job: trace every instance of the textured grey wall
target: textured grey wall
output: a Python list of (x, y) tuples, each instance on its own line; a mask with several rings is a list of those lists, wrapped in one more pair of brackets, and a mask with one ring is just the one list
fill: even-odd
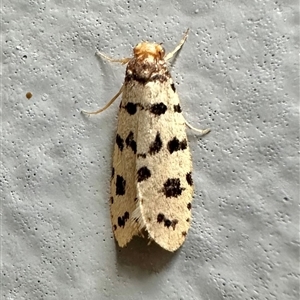
[[(299, 87), (298, 83), (299, 21), (298, 1), (150, 1), (57, 1), (7, 1), (3, 2), (2, 37), (2, 157), (1, 161), (2, 227), (1, 235), (2, 251), (1, 261), (2, 299), (259, 299), (299, 299), (299, 219), (298, 215), (299, 183), (298, 149), (299, 145)], [(101, 107), (118, 91), (124, 77), (124, 67), (97, 60), (94, 54), (96, 48), (114, 57), (130, 56), (133, 45), (144, 39), (162, 42), (167, 50), (173, 49), (188, 26), (191, 30), (187, 41), (172, 67), (172, 72), (187, 120), (197, 128), (211, 127), (212, 132), (204, 138), (189, 130), (189, 139), (193, 155), (195, 190), (192, 227), (184, 246), (173, 255), (152, 244), (148, 247), (143, 239), (137, 238), (124, 249), (116, 248), (112, 234), (109, 213), (109, 187), (111, 155), (116, 125), (117, 103), (101, 115), (85, 118), (80, 113), (80, 109), (95, 109)], [(34, 94), (29, 101), (25, 96), (28, 91)]]

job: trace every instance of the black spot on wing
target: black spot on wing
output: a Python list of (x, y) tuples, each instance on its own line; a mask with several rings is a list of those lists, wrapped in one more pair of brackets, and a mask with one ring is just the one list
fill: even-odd
[(150, 107), (150, 112), (154, 114), (154, 115), (158, 115), (159, 117), (162, 113), (163, 115), (167, 110), (167, 106), (163, 103), (162, 102), (160, 103), (152, 104)]
[(175, 137), (167, 143), (167, 147), (170, 153), (171, 154), (176, 151), (185, 150), (187, 147), (187, 141), (188, 140), (184, 139), (181, 141), (179, 141), (177, 137)]
[(192, 206), (191, 203), (188, 203), (187, 206), (188, 210), (191, 210)]
[(150, 154), (152, 155), (157, 153), (161, 150), (162, 146), (162, 141), (160, 135), (160, 134), (158, 131), (154, 141), (150, 144), (149, 151)]
[(117, 226), (115, 225), (113, 225), (113, 230), (114, 232), (117, 228)]
[(193, 185), (193, 181), (192, 177), (191, 172), (190, 172), (186, 174), (186, 179), (187, 183), (191, 186)]
[(115, 172), (114, 166), (112, 169), (111, 179), (113, 179)]
[(123, 216), (119, 216), (118, 219), (118, 223), (119, 227), (124, 227), (126, 222), (129, 218), (129, 212), (126, 211)]
[(170, 178), (164, 183), (162, 191), (168, 199), (168, 197), (176, 197), (180, 196), (183, 190), (185, 190), (186, 189), (181, 187), (180, 179), (178, 178)]
[(140, 182), (146, 180), (150, 177), (151, 177), (151, 173), (149, 169), (145, 166), (143, 167), (141, 167), (137, 172), (137, 181)]
[(125, 110), (129, 113), (127, 114), (134, 115), (136, 113), (137, 109), (137, 104), (135, 103), (129, 102), (124, 106)]
[(176, 225), (178, 222), (178, 220), (177, 219), (173, 219), (172, 221), (166, 218), (164, 214), (160, 213), (157, 216), (157, 222), (160, 223), (164, 222), (164, 226), (168, 228), (169, 228), (171, 225), (174, 231), (176, 226)]
[(124, 147), (124, 141), (118, 133), (116, 136), (116, 144), (117, 144), (119, 149), (121, 150), (119, 151), (122, 151)]
[(113, 204), (114, 202), (114, 198), (112, 197), (110, 197), (110, 203)]
[(117, 174), (116, 185), (116, 195), (123, 195), (125, 194), (126, 182), (126, 181), (122, 176), (118, 175)]
[(174, 231), (177, 223), (178, 225), (178, 220), (177, 219), (173, 219), (171, 223), (171, 225), (173, 229)]
[(164, 214), (160, 213), (157, 215), (157, 222), (160, 223), (163, 221), (164, 221)]
[(139, 158), (144, 158), (145, 159), (146, 158), (146, 154), (144, 153), (138, 153), (137, 156)]
[(174, 93), (175, 92), (176, 92), (175, 84), (173, 83), (171, 83), (171, 87)]
[(128, 148), (129, 146), (136, 155), (137, 148), (137, 145), (135, 140), (134, 139), (134, 135), (132, 131), (130, 131), (125, 141), (125, 142)]
[(181, 113), (182, 111), (180, 104), (176, 105), (174, 105), (173, 108), (174, 108), (174, 112)]
[(165, 219), (164, 222), (164, 226), (168, 228), (170, 227), (172, 223), (169, 219)]
[(182, 234), (184, 237), (188, 234), (187, 233), (186, 231), (183, 231)]

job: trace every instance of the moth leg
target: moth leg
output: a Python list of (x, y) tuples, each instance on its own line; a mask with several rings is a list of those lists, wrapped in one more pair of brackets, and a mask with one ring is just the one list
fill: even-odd
[(122, 64), (127, 64), (131, 58), (115, 59), (112, 58), (104, 54), (99, 51), (98, 51), (94, 54), (97, 56), (105, 59), (111, 62), (118, 62)]
[(187, 38), (189, 30), (188, 28), (180, 42), (179, 43), (174, 50), (166, 55), (165, 58), (166, 61), (172, 58), (181, 48), (185, 42)]
[(100, 113), (108, 108), (122, 93), (123, 92), (124, 84), (123, 84), (118, 93), (107, 103), (104, 107), (99, 109), (96, 111), (90, 112), (83, 110), (82, 109), (81, 113), (86, 114), (96, 114)]
[(186, 126), (187, 126), (191, 129), (199, 133), (200, 133), (201, 136), (203, 136), (207, 134), (212, 130), (209, 128), (203, 130), (199, 129), (196, 128), (191, 125), (185, 120), (185, 122)]

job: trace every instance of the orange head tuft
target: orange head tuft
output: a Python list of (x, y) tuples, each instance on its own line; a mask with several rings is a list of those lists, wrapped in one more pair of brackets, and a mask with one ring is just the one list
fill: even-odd
[(146, 42), (142, 42), (138, 44), (137, 44), (133, 50), (134, 56), (135, 58), (140, 59), (153, 58), (151, 59), (160, 60), (164, 58), (165, 52), (164, 48), (159, 44)]

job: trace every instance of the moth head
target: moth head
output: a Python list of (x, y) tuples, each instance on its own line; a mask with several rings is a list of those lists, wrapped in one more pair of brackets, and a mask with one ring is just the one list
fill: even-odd
[(151, 58), (155, 60), (160, 60), (164, 58), (165, 52), (164, 48), (159, 44), (146, 42), (142, 42), (138, 44), (137, 44), (133, 50), (134, 56), (135, 57), (139, 59), (142, 59)]

